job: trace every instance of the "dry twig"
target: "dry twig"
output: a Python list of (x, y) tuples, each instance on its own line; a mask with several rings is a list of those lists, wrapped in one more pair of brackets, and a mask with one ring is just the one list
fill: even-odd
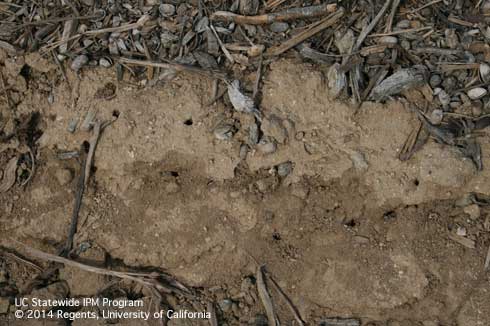
[(256, 276), (258, 293), (264, 307), (265, 308), (269, 326), (274, 326), (278, 325), (277, 317), (275, 313), (274, 308), (271, 297), (268, 292), (264, 277), (264, 266), (258, 266)]
[(254, 16), (245, 16), (236, 14), (231, 12), (221, 11), (214, 12), (211, 18), (212, 20), (228, 22), (228, 23), (233, 22), (238, 24), (259, 25), (274, 23), (273, 22), (312, 18), (322, 16), (333, 12), (337, 9), (335, 4), (324, 4), (315, 6), (288, 9), (280, 12)]
[(278, 46), (270, 48), (267, 52), (267, 56), (276, 56), (281, 54), (290, 49), (314, 35), (332, 26), (339, 21), (340, 18), (344, 15), (345, 11), (343, 8), (339, 8), (336, 12), (330, 15), (324, 19), (317, 23), (313, 24), (313, 26), (306, 30), (294, 36), (290, 39), (282, 44)]
[(79, 269), (98, 274), (117, 277), (119, 278), (133, 281), (159, 293), (174, 293), (186, 296), (192, 296), (192, 292), (186, 287), (166, 274), (160, 273), (137, 273), (116, 271), (84, 264), (79, 262), (55, 255), (44, 252), (30, 247), (17, 241), (13, 240), (15, 242), (21, 245), (26, 249), (27, 253), (37, 258), (49, 261), (55, 262), (74, 267)]

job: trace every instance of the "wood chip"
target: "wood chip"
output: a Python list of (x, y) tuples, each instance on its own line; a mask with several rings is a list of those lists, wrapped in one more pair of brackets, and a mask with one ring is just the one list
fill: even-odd
[(465, 247), (469, 248), (470, 249), (474, 249), (476, 248), (475, 241), (462, 236), (457, 235), (455, 234), (449, 233), (449, 238), (454, 241), (460, 244)]
[(6, 165), (4, 170), (3, 177), (1, 180), (0, 185), (0, 193), (6, 192), (7, 191), (15, 184), (16, 180), (16, 175), (18, 159), (17, 157), (12, 157)]
[(484, 265), (484, 270), (488, 270), (490, 266), (490, 244), (489, 246), (486, 257)]

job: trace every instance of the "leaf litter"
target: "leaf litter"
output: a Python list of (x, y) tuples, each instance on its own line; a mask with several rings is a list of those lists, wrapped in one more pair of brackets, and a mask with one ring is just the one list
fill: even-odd
[[(374, 1), (348, 1), (335, 4), (328, 1), (312, 1), (292, 2), (280, 0), (267, 1), (263, 6), (260, 1), (211, 1), (159, 3), (154, 1), (127, 1), (123, 3), (108, 1), (65, 1), (59, 5), (53, 1), (30, 3), (14, 0), (0, 4), (0, 47), (10, 55), (38, 52), (56, 63), (63, 72), (65, 66), (81, 75), (89, 68), (114, 69), (120, 81), (134, 80), (143, 88), (173, 78), (179, 72), (196, 73), (217, 81), (214, 102), (226, 94), (235, 112), (253, 115), (257, 120), (251, 129), (249, 145), (270, 154), (276, 150), (277, 140), (269, 136), (262, 137), (260, 128), (263, 117), (258, 104), (260, 76), (270, 62), (279, 56), (296, 55), (328, 67), (328, 85), (332, 95), (360, 107), (365, 100), (382, 102), (395, 98), (404, 98), (407, 91), (424, 89), (430, 98), (422, 109), (406, 102), (420, 122), (404, 144), (400, 159), (409, 160), (430, 137), (438, 142), (458, 149), (463, 156), (471, 159), (477, 171), (484, 168), (478, 132), (490, 125), (489, 67), (490, 51), (489, 3), (485, 1), (418, 1), (402, 2), (398, 0)], [(29, 149), (20, 154), (30, 159), (31, 171), (21, 184), (25, 184), (34, 176), (36, 152), (32, 135), (22, 138), (22, 132), (7, 135), (1, 132), (0, 140), (16, 138)], [(5, 165), (0, 183), (0, 192), (6, 192), (14, 186), (18, 177), (20, 159), (15, 155)], [(258, 290), (271, 324), (276, 324), (276, 317), (265, 283), (263, 271), (260, 267), (257, 272)], [(100, 125), (96, 124), (87, 160), (82, 167), (80, 186), (87, 186)], [(252, 97), (242, 88), (240, 76), (247, 71), (258, 71)], [(226, 124), (214, 132), (219, 140), (228, 141), (234, 137), (236, 124)], [(2, 93), (11, 108), (16, 106), (2, 77)], [(356, 321), (325, 320), (326, 325), (355, 325)], [(64, 154), (67, 158), (80, 157), (79, 150)], [(467, 248), (475, 247), (468, 240), (460, 240)], [(226, 84), (226, 90), (219, 93), (218, 83)]]

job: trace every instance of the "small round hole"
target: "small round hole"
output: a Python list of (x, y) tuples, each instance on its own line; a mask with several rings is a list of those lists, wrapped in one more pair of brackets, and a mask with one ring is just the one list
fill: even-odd
[(419, 186), (420, 182), (418, 179), (415, 179), (413, 182), (415, 186)]
[(193, 123), (192, 119), (188, 119), (184, 121), (184, 125), (190, 126), (194, 124)]
[(120, 115), (120, 111), (118, 110), (113, 110), (112, 115), (113, 117), (118, 118)]
[(87, 141), (85, 141), (82, 143), (84, 151), (85, 151), (87, 154), (90, 148), (90, 143)]
[(354, 219), (351, 219), (347, 221), (343, 224), (347, 227), (352, 228), (356, 226), (357, 224)]

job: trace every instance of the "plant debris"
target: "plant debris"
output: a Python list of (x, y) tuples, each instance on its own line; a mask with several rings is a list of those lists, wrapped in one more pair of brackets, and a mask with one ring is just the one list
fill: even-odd
[(14, 157), (9, 160), (4, 169), (2, 178), (0, 180), (0, 193), (8, 191), (15, 183), (17, 178), (17, 168), (18, 158)]

